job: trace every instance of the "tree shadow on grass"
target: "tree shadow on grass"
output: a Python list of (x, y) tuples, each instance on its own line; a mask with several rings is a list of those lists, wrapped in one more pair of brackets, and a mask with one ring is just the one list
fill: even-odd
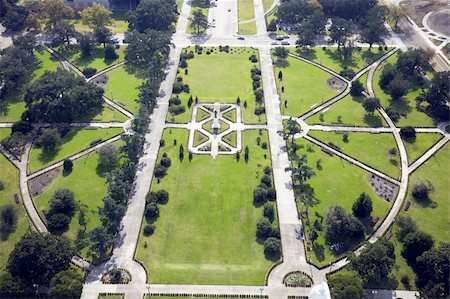
[[(42, 151), (39, 155), (38, 158), (41, 163), (49, 163), (54, 160), (56, 156), (59, 151), (59, 148), (56, 149), (52, 151), (46, 151), (42, 149)], [(71, 129), (62, 139), (61, 145), (62, 144), (64, 144), (68, 142), (74, 138), (80, 129)]]
[(387, 53), (387, 50), (386, 52), (382, 51), (372, 52), (372, 49), (369, 49), (365, 51), (361, 51), (361, 56), (366, 63), (367, 64), (373, 63), (376, 59), (380, 58), (383, 54)]
[(324, 251), (325, 251), (325, 247), (321, 244), (314, 243), (313, 246), (313, 248), (314, 254), (318, 261), (321, 262), (325, 260), (325, 256)]
[(312, 48), (310, 49), (305, 49), (301, 48), (296, 51), (299, 56), (306, 59), (313, 61), (316, 59), (317, 59), (316, 50)]
[(325, 49), (325, 54), (332, 60), (338, 64), (343, 69), (349, 68), (353, 68), (357, 67), (357, 63), (354, 59), (354, 55), (348, 58), (343, 57), (339, 51), (337, 49), (333, 51), (329, 49)]
[(288, 61), (286, 60), (275, 60), (274, 63), (276, 67), (281, 68), (286, 68), (290, 65)]
[(365, 114), (364, 118), (364, 122), (370, 126), (373, 127), (382, 127), (383, 123), (381, 118), (379, 115), (369, 114)]
[(391, 100), (390, 103), (389, 108), (391, 108), (399, 112), (402, 116), (407, 117), (407, 113), (408, 114), (412, 111), (412, 107), (410, 105), (410, 101), (406, 99), (402, 98), (401, 99), (395, 100)]
[(16, 227), (16, 225), (15, 225), (11, 227), (2, 227), (0, 230), (0, 241), (4, 241), (8, 240), (9, 235), (13, 233), (15, 231)]

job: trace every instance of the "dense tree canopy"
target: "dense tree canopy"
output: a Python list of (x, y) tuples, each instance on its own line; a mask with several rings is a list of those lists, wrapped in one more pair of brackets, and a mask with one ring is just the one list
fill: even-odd
[(30, 13), (30, 9), (25, 6), (20, 5), (16, 5), (9, 9), (8, 11), (2, 22), (6, 29), (14, 31), (18, 31), (23, 30), (26, 26), (27, 22), (27, 18)]
[(450, 96), (450, 72), (449, 71), (445, 72), (441, 72), (436, 74), (432, 80), (430, 87), (428, 91), (424, 96), (429, 105), (427, 108), (431, 115), (437, 119), (445, 121), (449, 119), (450, 115), (450, 109), (449, 105), (450, 101), (449, 94)]
[(66, 237), (50, 235), (51, 234), (44, 235), (33, 232), (29, 232), (17, 243), (8, 260), (8, 268), (12, 275), (20, 277), (25, 281), (34, 283), (45, 284), (49, 283), (51, 278), (60, 271), (68, 269), (70, 261), (76, 250), (72, 247), (71, 243)]
[(409, 234), (404, 238), (403, 243), (403, 247), (402, 254), (405, 258), (411, 262), (415, 262), (416, 258), (426, 251), (431, 249), (434, 243), (433, 238), (428, 234), (424, 232), (420, 231), (416, 231)]
[(171, 36), (169, 32), (162, 32), (150, 29), (149, 29), (142, 33), (134, 31), (129, 34), (129, 44), (125, 52), (125, 57), (127, 61), (135, 65), (143, 66), (152, 63), (160, 64), (160, 61), (164, 61), (170, 50), (169, 44), (170, 42)]
[(335, 206), (328, 209), (325, 219), (325, 231), (327, 240), (332, 243), (340, 243), (348, 245), (353, 241), (361, 239), (364, 235), (364, 228), (360, 221), (350, 214), (347, 214), (343, 208), (338, 206)]
[(82, 290), (84, 278), (79, 273), (72, 269), (69, 270), (61, 271), (54, 276), (51, 280), (49, 294), (50, 298), (60, 298), (75, 299), (80, 298)]
[(31, 84), (25, 94), (24, 98), (28, 110), (25, 114), (25, 119), (38, 122), (62, 122), (66, 123), (90, 114), (97, 109), (101, 109), (103, 90), (93, 84), (85, 82), (82, 78), (76, 77), (72, 74), (66, 71), (58, 69), (56, 72), (47, 72), (40, 78)]
[(136, 30), (142, 33), (148, 29), (151, 29), (161, 31), (166, 31), (171, 29), (172, 25), (176, 20), (176, 8), (174, 0), (141, 0), (136, 10), (132, 11), (128, 15), (129, 26), (130, 30)]
[(376, 5), (376, 0), (318, 0), (323, 7), (324, 12), (328, 16), (334, 17), (338, 17), (350, 20), (357, 20), (365, 16), (370, 9)]
[(56, 25), (71, 17), (73, 17), (74, 13), (73, 9), (67, 5), (63, 0), (44, 0), (38, 2), (38, 17), (41, 21), (45, 23), (47, 29), (54, 29)]
[(346, 299), (365, 298), (365, 292), (363, 288), (363, 283), (361, 279), (355, 272), (346, 271), (342, 271), (337, 273), (330, 277), (328, 281), (329, 286), (331, 295), (333, 299)]
[(111, 11), (105, 7), (94, 2), (93, 5), (86, 8), (80, 12), (80, 14), (83, 24), (87, 25), (93, 30), (107, 26), (112, 24), (112, 11)]
[(353, 214), (357, 217), (365, 217), (369, 216), (372, 211), (372, 199), (366, 193), (362, 193), (357, 199), (354, 203), (352, 207)]

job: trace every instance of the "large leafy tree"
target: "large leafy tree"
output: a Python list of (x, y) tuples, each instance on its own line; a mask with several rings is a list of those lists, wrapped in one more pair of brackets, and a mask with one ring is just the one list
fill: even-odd
[(27, 22), (27, 18), (30, 13), (30, 11), (27, 7), (20, 5), (16, 5), (9, 9), (8, 12), (4, 18), (3, 23), (6, 29), (14, 31), (19, 31), (23, 30), (26, 26)]
[(107, 253), (111, 248), (114, 244), (115, 240), (113, 235), (107, 232), (104, 227), (97, 227), (88, 233), (91, 243), (89, 251), (92, 257), (97, 260), (100, 260), (106, 257)]
[(166, 31), (172, 28), (173, 24), (176, 20), (176, 15), (175, 0), (141, 0), (137, 8), (137, 9), (129, 13), (127, 18), (129, 22), (129, 28), (132, 30), (136, 30), (140, 32), (144, 32), (148, 29), (151, 29), (161, 31)]
[(112, 11), (111, 11), (105, 7), (94, 2), (92, 6), (85, 8), (80, 14), (83, 23), (89, 27), (94, 30), (105, 27), (112, 24)]
[(388, 287), (387, 283), (389, 282), (389, 275), (395, 263), (395, 258), (394, 247), (392, 243), (385, 239), (381, 239), (373, 244), (367, 244), (358, 257), (352, 257), (352, 267), (359, 275), (362, 279), (365, 287), (375, 288)]
[(53, 276), (60, 271), (68, 269), (70, 265), (70, 260), (76, 252), (71, 243), (65, 236), (44, 235), (33, 232), (29, 232), (17, 243), (8, 260), (8, 269), (13, 276), (17, 276), (28, 282), (42, 284), (48, 284)]
[(338, 50), (342, 47), (347, 45), (351, 36), (353, 35), (354, 31), (354, 27), (352, 23), (351, 22), (341, 18), (337, 18), (333, 20), (333, 24), (330, 28), (330, 36), (331, 40), (333, 43), (337, 43), (338, 47)]
[(330, 277), (328, 281), (329, 286), (331, 295), (333, 299), (344, 299), (365, 298), (365, 292), (363, 287), (363, 283), (361, 279), (355, 272), (349, 271), (342, 271)]
[(129, 36), (129, 44), (126, 49), (125, 56), (126, 60), (132, 64), (140, 66), (147, 65), (154, 63), (159, 64), (165, 60), (170, 50), (170, 46), (169, 45), (171, 37), (170, 32), (162, 32), (150, 29), (149, 29), (142, 33), (135, 31), (131, 32)]
[(444, 120), (444, 121), (449, 119), (450, 110), (449, 106), (450, 100), (449, 96), (450, 92), (450, 72), (441, 72), (435, 75), (431, 82), (431, 85), (428, 91), (424, 96), (429, 105), (427, 109), (430, 113), (434, 117), (440, 120)]
[(69, 270), (61, 271), (54, 276), (51, 280), (49, 294), (50, 298), (64, 298), (73, 299), (80, 298), (82, 290), (83, 284), (83, 277), (79, 273), (72, 269)]
[(193, 13), (193, 17), (189, 26), (196, 31), (198, 35), (201, 31), (205, 31), (207, 29), (208, 25), (207, 17), (205, 16), (201, 10), (195, 10)]
[(74, 13), (73, 9), (67, 5), (63, 0), (45, 0), (38, 2), (38, 17), (41, 21), (45, 23), (47, 29), (54, 29), (56, 25), (71, 17), (73, 17)]
[(327, 240), (332, 243), (341, 243), (347, 245), (351, 243), (356, 240), (360, 240), (364, 235), (364, 228), (360, 221), (350, 214), (347, 214), (343, 208), (338, 206), (334, 206), (329, 208), (326, 214), (325, 221), (325, 231)]
[(416, 258), (426, 251), (432, 249), (434, 242), (432, 236), (424, 232), (420, 231), (416, 231), (409, 234), (405, 237), (403, 241), (403, 245), (402, 256), (406, 258), (409, 262), (415, 262)]
[(370, 196), (365, 193), (362, 193), (357, 199), (354, 203), (352, 207), (353, 214), (357, 217), (365, 217), (369, 216), (372, 211), (372, 201), (370, 197)]
[(32, 121), (38, 121), (54, 123), (66, 123), (90, 114), (94, 111), (101, 108), (103, 91), (102, 89), (90, 83), (86, 83), (82, 78), (77, 77), (66, 71), (59, 69), (55, 72), (47, 72), (39, 79), (32, 83), (26, 92), (24, 97), (28, 110), (23, 116)]
[(370, 9), (364, 21), (364, 27), (361, 32), (362, 41), (368, 43), (371, 48), (374, 43), (383, 44), (385, 40), (389, 35), (388, 29), (384, 25), (386, 19), (386, 8), (381, 6), (375, 6), (374, 8)]

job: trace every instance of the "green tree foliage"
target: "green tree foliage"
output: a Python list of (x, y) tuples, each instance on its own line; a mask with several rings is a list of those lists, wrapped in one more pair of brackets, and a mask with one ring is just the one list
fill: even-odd
[(147, 204), (145, 210), (145, 216), (149, 219), (155, 219), (159, 217), (159, 209), (156, 203), (152, 202), (151, 202)]
[(400, 130), (400, 134), (403, 139), (408, 140), (414, 140), (416, 137), (416, 132), (414, 128), (409, 126), (405, 127), (402, 127)]
[(75, 29), (73, 24), (71, 24), (68, 22), (62, 22), (55, 25), (55, 26), (53, 30), (54, 36), (52, 43), (55, 46), (60, 45), (65, 43), (65, 44), (69, 45), (72, 39), (76, 37), (77, 33)]
[(106, 144), (100, 148), (98, 152), (99, 156), (99, 165), (104, 169), (108, 171), (109, 171), (116, 167), (118, 163), (119, 159), (119, 149), (113, 144)]
[(44, 151), (49, 152), (53, 152), (57, 150), (62, 141), (61, 140), (60, 134), (58, 130), (53, 128), (45, 128), (39, 136), (37, 140), (38, 144), (42, 147)]
[(424, 50), (419, 48), (414, 48), (416, 49), (411, 49), (405, 52), (399, 52), (398, 60), (396, 65), (399, 72), (406, 78), (420, 78), (425, 74), (426, 70), (430, 68), (429, 61), (431, 57), (429, 53)]
[(70, 265), (70, 260), (76, 253), (69, 240), (63, 236), (56, 236), (48, 234), (44, 235), (33, 232), (29, 232), (17, 243), (14, 249), (11, 253), (8, 262), (8, 269), (13, 276), (17, 276), (21, 278), (26, 282), (42, 284), (48, 284), (53, 276), (60, 271), (68, 269)]
[(31, 298), (33, 294), (33, 290), (30, 289), (30, 286), (25, 283), (21, 279), (17, 277), (13, 277), (10, 273), (6, 272), (0, 276), (0, 298)]
[(407, 235), (403, 241), (403, 245), (402, 256), (406, 258), (409, 262), (415, 262), (416, 258), (426, 251), (430, 250), (433, 246), (434, 242), (432, 236), (428, 234), (421, 231), (416, 231)]
[(112, 11), (111, 11), (105, 7), (94, 2), (92, 5), (86, 8), (80, 12), (80, 15), (83, 23), (89, 27), (94, 30), (104, 27), (108, 25), (112, 25)]
[(350, 20), (358, 20), (362, 18), (367, 14), (370, 9), (374, 7), (376, 3), (375, 1), (361, 0), (321, 0), (319, 1), (323, 8), (323, 10), (327, 16), (333, 16), (342, 18)]
[(364, 85), (358, 80), (357, 80), (353, 82), (352, 83), (350, 90), (350, 94), (355, 97), (357, 97), (361, 96), (363, 91), (364, 91)]
[(62, 213), (71, 216), (74, 214), (76, 208), (76, 204), (74, 194), (71, 190), (67, 189), (57, 189), (54, 193), (50, 199), (50, 209), (49, 213), (51, 214)]
[(407, 216), (399, 215), (396, 219), (396, 224), (398, 228), (397, 236), (400, 241), (403, 241), (406, 236), (411, 233), (417, 231), (417, 225), (416, 223), (411, 217)]
[(203, 13), (201, 10), (194, 10), (192, 19), (190, 24), (189, 27), (195, 30), (196, 30), (197, 34), (200, 34), (200, 32), (205, 31), (208, 27), (208, 23), (207, 18)]
[(276, 47), (274, 51), (274, 55), (280, 60), (282, 61), (286, 59), (288, 55), (289, 52), (288, 51), (285, 47)]
[(9, 30), (15, 31), (19, 31), (24, 30), (27, 24), (27, 17), (29, 16), (30, 12), (29, 8), (25, 6), (19, 5), (15, 5), (10, 9), (9, 9), (5, 17), (4, 18), (2, 23), (5, 28)]
[(130, 30), (136, 30), (142, 33), (148, 29), (152, 29), (160, 31), (166, 31), (172, 28), (172, 24), (176, 22), (175, 5), (175, 0), (143, 0), (139, 2), (137, 9), (129, 13), (127, 17), (129, 24)]
[(73, 9), (66, 5), (63, 0), (44, 0), (38, 2), (38, 17), (41, 22), (45, 23), (45, 27), (52, 30), (59, 24), (65, 20), (73, 17), (74, 13)]
[(341, 271), (331, 276), (328, 282), (329, 287), (331, 295), (333, 299), (346, 299), (363, 298), (365, 297), (365, 293), (362, 280), (355, 272), (351, 271)]
[(413, 187), (412, 194), (415, 199), (421, 201), (425, 201), (429, 199), (429, 195), (430, 193), (433, 189), (430, 183), (421, 181), (421, 182), (416, 183)]
[(0, 206), (0, 234), (7, 234), (11, 233), (14, 229), (18, 221), (18, 213), (16, 207), (12, 204), (5, 204)]
[(169, 32), (162, 32), (150, 29), (149, 29), (142, 33), (134, 31), (129, 34), (129, 44), (125, 51), (125, 59), (132, 64), (139, 66), (147, 65), (151, 64), (157, 66), (161, 66), (165, 58), (168, 54), (170, 50), (169, 44), (170, 42), (171, 36)]
[(52, 213), (48, 215), (47, 220), (47, 226), (50, 232), (54, 234), (59, 235), (68, 230), (71, 218), (67, 215), (63, 213)]
[(113, 45), (109, 44), (110, 45), (105, 46), (105, 50), (104, 53), (105, 60), (114, 60), (118, 58), (120, 56), (116, 53), (115, 48)]
[(279, 7), (276, 13), (278, 19), (288, 23), (299, 23), (308, 17), (315, 10), (304, 1), (283, 1)]
[(107, 49), (106, 44), (111, 43), (113, 39), (112, 33), (108, 28), (104, 27), (99, 27), (94, 30), (94, 36), (97, 42), (105, 47), (105, 59), (109, 60), (113, 60), (117, 58), (118, 58), (118, 56), (115, 52), (114, 47), (113, 48), (114, 51), (112, 53), (110, 48), (107, 53)]
[(392, 243), (385, 239), (381, 239), (373, 244), (367, 244), (366, 246), (358, 257), (353, 257), (351, 265), (353, 269), (357, 272), (362, 279), (366, 288), (376, 288), (387, 287), (387, 284), (390, 272), (395, 264), (395, 258), (394, 247)]
[(368, 113), (373, 114), (373, 112), (377, 109), (381, 107), (380, 101), (379, 99), (375, 97), (371, 97), (364, 100), (363, 104), (362, 104), (364, 108)]
[(387, 11), (386, 7), (382, 6), (375, 6), (369, 10), (364, 18), (363, 22), (365, 26), (361, 31), (361, 37), (362, 41), (369, 44), (370, 49), (374, 43), (383, 45), (385, 43), (385, 39), (390, 35), (387, 29), (384, 25), (386, 21)]
[(258, 221), (257, 226), (256, 234), (258, 238), (266, 239), (272, 235), (272, 225), (268, 218), (265, 218), (265, 217)]
[(62, 298), (73, 299), (80, 298), (83, 286), (84, 279), (79, 273), (72, 269), (66, 270), (58, 273), (51, 279), (49, 293), (50, 298)]
[(338, 49), (339, 51), (341, 47), (344, 47), (348, 45), (350, 37), (354, 34), (354, 25), (350, 22), (344, 19), (340, 18), (335, 18), (337, 19), (334, 19), (331, 27), (330, 28), (330, 37), (332, 42), (337, 44), (338, 45)]
[(357, 217), (364, 218), (364, 217), (368, 217), (371, 213), (373, 208), (372, 207), (372, 199), (366, 193), (362, 193), (354, 203), (352, 207), (353, 214)]
[(71, 172), (73, 168), (73, 164), (72, 160), (68, 159), (65, 159), (63, 162), (63, 170), (67, 172)]
[(338, 206), (334, 206), (329, 208), (326, 214), (325, 221), (325, 232), (327, 240), (332, 243), (341, 243), (347, 245), (364, 237), (364, 228), (360, 221), (350, 214), (347, 214), (343, 208)]
[(83, 117), (102, 107), (102, 101), (103, 90), (91, 83), (87, 83), (84, 79), (77, 77), (66, 71), (58, 69), (56, 72), (47, 72), (40, 78), (32, 83), (25, 94), (24, 99), (28, 109), (24, 116), (26, 120), (48, 122), (62, 122), (66, 123)]
[(115, 240), (112, 234), (108, 233), (104, 227), (97, 227), (88, 233), (89, 239), (91, 243), (89, 250), (90, 255), (96, 260), (101, 260), (105, 258), (108, 252), (114, 244)]
[(397, 73), (394, 77), (389, 83), (387, 89), (390, 94), (394, 100), (398, 100), (406, 94), (408, 90), (408, 81), (404, 79), (403, 75)]
[(94, 35), (90, 32), (86, 32), (88, 33), (82, 33), (78, 34), (77, 38), (78, 46), (81, 50), (82, 56), (86, 57), (90, 57), (92, 53), (96, 46), (96, 41)]
[(279, 259), (279, 258), (281, 254), (281, 242), (278, 238), (272, 237), (268, 237), (264, 242), (264, 252), (266, 256), (270, 259)]
[(438, 120), (446, 121), (449, 119), (450, 111), (449, 105), (448, 105), (450, 101), (449, 97), (450, 91), (450, 71), (437, 73), (433, 78), (429, 90), (424, 95), (425, 100), (429, 104), (427, 108), (431, 115)]

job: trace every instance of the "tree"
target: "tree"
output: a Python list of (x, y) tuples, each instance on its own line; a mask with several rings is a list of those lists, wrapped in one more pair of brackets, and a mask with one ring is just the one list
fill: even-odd
[(71, 259), (76, 253), (75, 249), (72, 246), (70, 240), (63, 236), (57, 236), (46, 234), (45, 235), (33, 232), (27, 232), (15, 246), (8, 259), (8, 269), (13, 276), (17, 276), (28, 282), (42, 284), (48, 284), (50, 280), (56, 273), (69, 268)]
[(365, 293), (362, 280), (355, 272), (351, 271), (341, 271), (333, 275), (332, 275), (328, 281), (329, 286), (331, 295), (333, 299), (346, 299), (363, 298), (365, 297)]
[(375, 6), (376, 2), (375, 1), (359, 0), (320, 0), (320, 4), (322, 4), (323, 10), (327, 16), (336, 16), (341, 18), (348, 19), (358, 20), (363, 18), (371, 8)]
[(71, 172), (73, 168), (73, 164), (72, 160), (68, 159), (65, 159), (63, 162), (63, 170), (66, 172)]
[(340, 18), (335, 18), (337, 19), (334, 19), (332, 24), (330, 28), (330, 34), (331, 42), (336, 43), (337, 43), (338, 47), (339, 51), (341, 46), (346, 46), (349, 41), (349, 39), (352, 35), (354, 31), (353, 26), (350, 22), (344, 19)]
[(429, 182), (423, 182), (421, 181), (413, 186), (412, 194), (414, 198), (420, 201), (428, 200), (429, 199), (429, 195), (433, 188)]
[(379, 84), (382, 88), (387, 90), (388, 88), (389, 83), (393, 80), (396, 74), (398, 73), (396, 68), (395, 66), (391, 64), (388, 64), (383, 67), (382, 72), (380, 78)]
[(387, 87), (388, 90), (393, 99), (396, 100), (400, 99), (401, 97), (405, 95), (408, 89), (408, 83), (401, 74), (396, 74), (392, 80), (389, 83)]
[(74, 214), (76, 206), (75, 198), (74, 194), (71, 190), (67, 189), (57, 189), (53, 194), (51, 198), (50, 199), (50, 209), (49, 213), (51, 214), (62, 213), (70, 216)]
[[(294, 184), (298, 184), (301, 185), (303, 184), (312, 177), (315, 176), (315, 172), (312, 169), (312, 168), (307, 165), (307, 159), (306, 155), (303, 155), (300, 157), (295, 158), (292, 162), (292, 166), (289, 167), (284, 170), (286, 171), (290, 171)], [(297, 164), (296, 166), (294, 165)]]
[(334, 206), (329, 208), (326, 214), (325, 221), (325, 232), (327, 240), (332, 243), (341, 243), (347, 245), (353, 241), (361, 239), (364, 235), (364, 228), (360, 221), (350, 214), (347, 214), (343, 208), (338, 206)]
[(146, 65), (162, 67), (166, 57), (170, 50), (169, 43), (170, 45), (171, 34), (167, 32), (162, 32), (149, 29), (144, 32), (133, 31), (129, 33), (129, 44), (125, 51), (125, 59), (130, 63), (138, 66), (141, 65)]
[(265, 218), (266, 216), (268, 220), (269, 219), (270, 222), (273, 222), (275, 216), (275, 212), (273, 204), (269, 202), (268, 202), (264, 204), (264, 210), (263, 214)]
[(119, 160), (119, 149), (113, 144), (106, 144), (100, 148), (98, 152), (99, 158), (99, 165), (101, 165), (105, 170), (109, 171), (116, 167)]
[(280, 257), (281, 253), (281, 244), (280, 240), (274, 237), (268, 237), (264, 242), (264, 252), (267, 257), (271, 259), (277, 259)]
[[(106, 51), (107, 47), (106, 46), (107, 43), (111, 43), (112, 41), (112, 33), (108, 28), (104, 27), (99, 27), (94, 30), (94, 34), (96, 41), (104, 46), (105, 50), (105, 58), (108, 59), (115, 59), (118, 57), (117, 56), (114, 58), (107, 58)], [(114, 50), (114, 54), (116, 54), (115, 52)]]
[(429, 105), (428, 105), (427, 109), (433, 117), (434, 117), (438, 120), (448, 121), (449, 117), (450, 111), (449, 105), (450, 99), (449, 100), (450, 88), (450, 71), (437, 73), (434, 77), (431, 82), (430, 87), (427, 93), (425, 94), (425, 98)]
[(199, 35), (200, 31), (205, 31), (208, 27), (208, 23), (207, 18), (200, 9), (193, 11), (193, 16), (190, 23), (189, 27), (195, 30)]
[(434, 242), (432, 236), (428, 234), (421, 231), (416, 231), (411, 233), (406, 236), (403, 242), (403, 246), (402, 255), (406, 259), (411, 262), (415, 262), (416, 258), (426, 251), (432, 249)]
[(105, 7), (94, 2), (93, 5), (86, 8), (80, 12), (81, 19), (83, 23), (89, 27), (94, 30), (105, 27), (112, 24), (112, 11), (111, 11)]
[(90, 255), (96, 260), (101, 260), (106, 257), (106, 254), (111, 248), (114, 244), (115, 240), (113, 236), (107, 232), (105, 228), (100, 226), (95, 228), (87, 234), (91, 243), (89, 250)]
[(31, 298), (33, 295), (33, 290), (30, 290), (30, 287), (25, 284), (19, 277), (14, 277), (9, 273), (5, 271), (0, 277), (0, 298)]
[(315, 44), (315, 34), (314, 30), (308, 27), (304, 26), (302, 26), (298, 33), (298, 38), (296, 42), (297, 45), (302, 48), (313, 47)]
[(355, 97), (357, 97), (361, 96), (363, 91), (364, 91), (364, 85), (358, 80), (357, 80), (353, 82), (352, 83), (350, 90), (350, 94)]
[(417, 277), (416, 285), (419, 287), (420, 295), (426, 298), (447, 298), (449, 294), (449, 283), (448, 274), (450, 270), (450, 244), (446, 243), (442, 243), (437, 247), (433, 248), (421, 254), (416, 260), (416, 268), (415, 270)]
[(380, 101), (379, 99), (375, 97), (371, 97), (364, 100), (363, 105), (364, 108), (368, 113), (373, 114), (373, 112), (377, 109), (381, 107)]
[(136, 10), (133, 11), (128, 14), (127, 19), (129, 23), (129, 30), (136, 30), (142, 33), (147, 29), (151, 29), (161, 31), (167, 31), (172, 28), (172, 24), (176, 22), (176, 16), (174, 8), (175, 6), (175, 1), (171, 0), (141, 0)]
[(271, 236), (272, 232), (272, 225), (268, 218), (265, 218), (265, 217), (258, 221), (257, 225), (256, 234), (258, 238), (266, 239)]
[(411, 49), (405, 52), (400, 52), (398, 57), (397, 64), (397, 68), (400, 73), (406, 78), (420, 78), (424, 75), (426, 71), (430, 66), (429, 61), (432, 55), (424, 50), (419, 48), (414, 48), (416, 49)]
[(159, 209), (156, 203), (152, 202), (151, 202), (147, 204), (145, 210), (145, 214), (146, 218), (151, 219), (155, 219), (159, 217)]
[(391, 18), (393, 22), (394, 20), (394, 28), (397, 29), (398, 27), (398, 22), (404, 17), (410, 14), (411, 13), (407, 8), (406, 6), (400, 5), (389, 5), (388, 7), (390, 19)]
[(13, 204), (5, 204), (0, 206), (0, 231), (2, 231), (7, 234), (13, 231), (13, 230), (17, 223), (18, 219), (18, 214), (17, 210), (14, 206)]
[(256, 187), (253, 192), (253, 199), (255, 204), (262, 204), (266, 202), (268, 196), (266, 188), (258, 187)]
[(56, 24), (53, 31), (54, 33), (54, 37), (52, 43), (55, 45), (57, 45), (65, 43), (69, 45), (72, 39), (77, 36), (77, 33), (74, 27), (74, 25), (67, 22), (63, 22)]
[(59, 235), (68, 230), (71, 218), (67, 215), (63, 213), (52, 213), (48, 215), (47, 220), (47, 226), (50, 232), (53, 234)]
[(83, 282), (84, 280), (82, 276), (76, 271), (72, 269), (62, 271), (58, 273), (51, 279), (49, 293), (50, 298), (66, 298), (71, 299), (80, 298), (83, 286)]
[(60, 122), (65, 123), (69, 123), (84, 116), (89, 115), (94, 111), (101, 109), (103, 102), (102, 96), (104, 90), (91, 83), (87, 83), (82, 77), (76, 77), (72, 74), (64, 70), (59, 69), (54, 72), (47, 72), (41, 77), (31, 84), (25, 93), (24, 98), (28, 109), (24, 114), (22, 118), (30, 121), (56, 123)]
[(43, 130), (41, 134), (38, 138), (38, 144), (47, 152), (52, 152), (56, 151), (56, 150), (61, 143), (61, 139), (60, 134), (58, 130), (53, 128), (48, 128)]
[(407, 127), (403, 127), (400, 129), (400, 133), (401, 137), (407, 140), (414, 140), (416, 137), (416, 132), (414, 128), (409, 126), (405, 126)]
[(68, 19), (73, 17), (74, 13), (73, 9), (66, 5), (63, 0), (44, 0), (39, 2), (38, 3), (38, 17), (41, 21), (45, 23), (46, 29), (53, 29), (60, 23), (64, 20)]
[(354, 203), (352, 207), (353, 214), (357, 217), (364, 218), (364, 217), (368, 217), (371, 213), (373, 208), (372, 207), (372, 199), (365, 193), (361, 193), (357, 200)]
[(369, 44), (370, 49), (374, 43), (378, 43), (380, 45), (384, 44), (385, 39), (390, 35), (387, 29), (384, 25), (386, 21), (386, 8), (383, 6), (375, 6), (369, 10), (366, 16), (364, 21), (365, 25), (361, 32), (361, 37), (362, 41)]
[(281, 61), (285, 60), (288, 55), (288, 50), (286, 48), (282, 47), (276, 47), (274, 51), (274, 55)]
[(26, 27), (27, 23), (27, 19), (30, 13), (30, 11), (27, 7), (20, 5), (15, 5), (10, 9), (9, 9), (6, 15), (3, 20), (2, 24), (4, 25), (7, 30), (16, 31), (20, 31), (24, 29)]
[(88, 32), (86, 33), (79, 33), (77, 39), (78, 45), (82, 53), (82, 56), (88, 57), (91, 56), (92, 51), (94, 50), (96, 45), (95, 43), (95, 39), (92, 33)]
[(416, 223), (411, 217), (407, 216), (399, 215), (396, 219), (396, 225), (397, 225), (399, 229), (398, 228), (397, 236), (400, 241), (403, 241), (406, 236), (411, 233), (417, 231), (417, 225)]
[(372, 244), (368, 243), (359, 256), (350, 258), (352, 261), (351, 266), (359, 275), (362, 279), (366, 288), (375, 288), (386, 287), (389, 274), (395, 264), (394, 244), (383, 238)]

